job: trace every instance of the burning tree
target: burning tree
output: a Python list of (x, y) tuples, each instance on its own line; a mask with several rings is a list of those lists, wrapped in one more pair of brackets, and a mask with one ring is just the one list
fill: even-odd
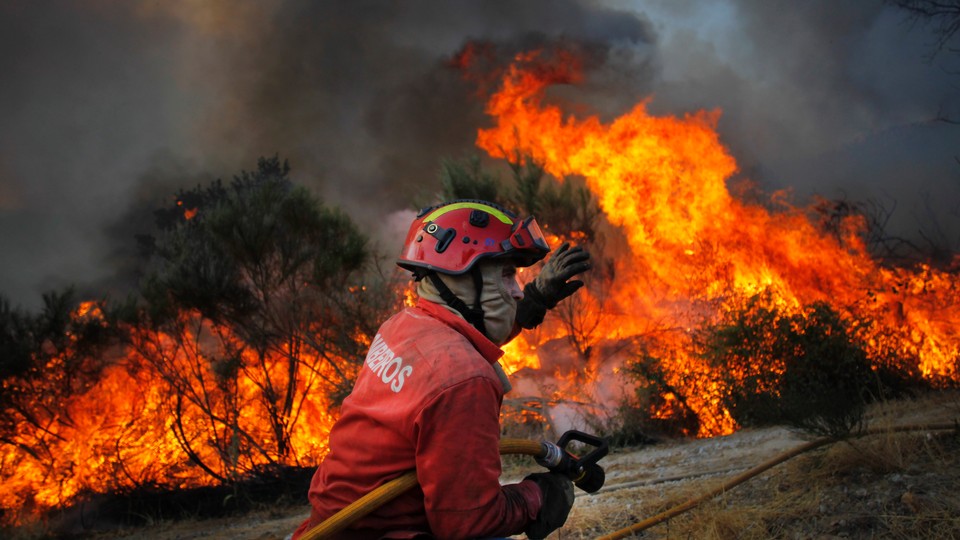
[[(823, 203), (807, 208), (794, 206), (782, 193), (754, 200), (739, 199), (729, 186), (737, 179), (737, 163), (720, 141), (716, 126), (721, 111), (698, 111), (678, 117), (649, 115), (646, 101), (608, 122), (591, 115), (568, 114), (548, 99), (550, 86), (575, 84), (586, 78), (592, 54), (576, 44), (566, 42), (512, 55), (501, 71), (501, 85), (490, 94), (486, 107), (492, 125), (478, 130), (477, 145), (491, 156), (519, 164), (516, 155), (531, 156), (546, 173), (561, 182), (582, 181), (596, 199), (602, 218), (599, 227), (611, 229), (607, 250), (614, 285), (602, 299), (591, 285), (578, 296), (580, 313), (606, 313), (591, 329), (588, 341), (605, 350), (622, 351), (606, 366), (602, 354), (576, 366), (580, 373), (632, 373), (659, 398), (648, 401), (647, 418), (675, 421), (700, 436), (728, 433), (738, 426), (724, 389), (742, 379), (726, 382), (717, 365), (702, 354), (697, 337), (702, 329), (719, 329), (727, 318), (743, 310), (747, 300), (764, 292), (780, 317), (794, 325), (797, 337), (836, 328), (838, 339), (850, 339), (850, 348), (838, 356), (817, 356), (816, 361), (837, 361), (860, 375), (857, 351), (859, 347), (876, 378), (913, 374), (931, 386), (955, 385), (960, 379), (959, 289), (955, 264), (936, 268), (928, 264), (896, 266), (874, 258), (867, 245), (869, 219), (854, 206), (837, 204), (825, 215)], [(612, 385), (580, 378), (573, 384), (562, 384), (564, 391), (609, 404)], [(511, 355), (539, 357), (523, 365), (544, 365), (546, 340), (571, 336), (570, 329), (547, 329), (549, 338), (511, 348)], [(776, 371), (775, 363), (792, 362), (782, 350), (743, 360), (751, 369)], [(468, 64), (465, 77), (475, 77)], [(474, 56), (460, 55), (461, 64)]]
[(0, 499), (8, 523), (32, 513), (69, 504), (90, 493), (230, 484), (283, 467), (315, 464), (326, 453), (326, 436), (340, 399), (350, 387), (376, 327), (397, 296), (391, 278), (377, 278), (365, 237), (341, 211), (324, 207), (304, 189), (291, 184), (288, 165), (275, 158), (259, 160), (257, 171), (240, 173), (227, 187), (221, 182), (178, 193), (175, 204), (157, 211), (157, 233), (142, 239), (151, 258), (139, 300), (107, 307), (104, 302), (77, 304), (67, 296), (49, 295), (45, 311), (35, 318), (0, 303), (0, 341), (4, 415), (0, 470), (6, 490)]
[[(73, 496), (81, 488), (73, 482), (74, 472), (63, 454), (64, 447), (79, 442), (72, 439), (75, 431), (88, 427), (87, 411), (70, 409), (65, 404), (96, 387), (110, 363), (108, 349), (116, 340), (116, 332), (103, 322), (98, 302), (86, 302), (79, 305), (72, 290), (44, 294), (41, 313), (32, 315), (11, 307), (5, 299), (0, 299), (0, 404), (3, 411), (0, 422), (0, 477), (9, 491), (0, 501), (4, 515), (9, 509), (24, 513), (54, 505), (64, 496)], [(24, 494), (24, 484), (33, 488)]]
[[(588, 56), (570, 46), (512, 56), (486, 106), (493, 123), (478, 132), (477, 145), (494, 159), (509, 163), (514, 182), (505, 186), (482, 171), (477, 160), (445, 167), (446, 197), (483, 197), (538, 216), (555, 246), (566, 239), (588, 246), (596, 264), (580, 293), (551, 312), (543, 325), (508, 344), (503, 362), (518, 387), (507, 402), (536, 423), (571, 415), (571, 406), (601, 416), (614, 412), (623, 398), (634, 398), (628, 420), (675, 434), (705, 436), (729, 433), (748, 420), (746, 403), (803, 395), (811, 380), (843, 374), (834, 390), (856, 397), (867, 374), (884, 389), (900, 378), (939, 387), (960, 383), (960, 287), (955, 264), (899, 266), (875, 259), (865, 240), (865, 218), (853, 205), (796, 207), (778, 193), (766, 200), (745, 200), (729, 189), (738, 167), (715, 130), (720, 111), (658, 117), (648, 113), (645, 101), (613, 120), (568, 115), (546, 100), (549, 85), (580, 82)], [(232, 181), (180, 192), (175, 204), (158, 212), (158, 233), (145, 239), (152, 261), (140, 303), (117, 315), (97, 304), (64, 316), (61, 306), (37, 321), (0, 304), (4, 420), (0, 474), (7, 489), (0, 499), (4, 508), (48, 508), (73, 502), (83, 492), (143, 486), (192, 486), (233, 482), (246, 473), (287, 465), (313, 465), (325, 454), (327, 433), (376, 328), (402, 295), (377, 291), (395, 287), (391, 279), (363, 272), (372, 258), (361, 234), (346, 217), (290, 184), (288, 165), (272, 157)], [(468, 54), (457, 63), (472, 77)], [(851, 416), (833, 417), (846, 426)]]
[(158, 212), (160, 234), (148, 242), (155, 266), (142, 290), (148, 306), (138, 324), (151, 330), (131, 333), (133, 348), (159, 372), (174, 397), (169, 405), (179, 443), (198, 465), (221, 482), (259, 466), (288, 463), (310, 454), (305, 447), (293, 448), (293, 437), (306, 401), (344, 394), (350, 388), (376, 317), (350, 317), (342, 308), (349, 303), (364, 303), (366, 297), (351, 282), (370, 257), (364, 237), (343, 213), (322, 207), (304, 188), (294, 188), (289, 179), (289, 166), (275, 158), (259, 160), (257, 172), (240, 174), (227, 189), (220, 183), (179, 193), (175, 207)]

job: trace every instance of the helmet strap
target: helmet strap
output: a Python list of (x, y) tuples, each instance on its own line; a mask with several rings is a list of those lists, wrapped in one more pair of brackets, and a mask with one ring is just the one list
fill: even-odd
[(481, 295), (483, 287), (483, 281), (482, 274), (476, 266), (470, 270), (474, 281), (476, 293), (474, 307), (468, 307), (467, 304), (453, 293), (436, 272), (432, 272), (427, 275), (436, 288), (441, 297), (447, 305), (456, 310), (463, 316), (465, 320), (486, 336), (486, 331), (484, 319), (484, 314), (481, 304)]

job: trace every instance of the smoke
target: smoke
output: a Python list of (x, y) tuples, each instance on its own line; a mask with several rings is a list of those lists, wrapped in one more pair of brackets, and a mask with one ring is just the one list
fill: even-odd
[[(949, 248), (960, 249), (960, 169), (956, 160), (960, 129), (945, 120), (960, 121), (960, 58), (946, 50), (936, 54), (931, 28), (909, 22), (904, 13), (885, 2), (807, 2), (796, 4), (739, 0), (722, 3), (659, 3), (648, 12), (653, 19), (673, 21), (659, 43), (664, 69), (655, 87), (652, 111), (665, 114), (702, 108), (723, 110), (719, 131), (741, 167), (741, 173), (768, 190), (789, 189), (801, 203), (813, 194), (870, 203), (890, 214), (887, 233), (903, 237), (936, 236)], [(700, 25), (705, 19), (715, 24)]]
[[(132, 285), (133, 235), (149, 225), (151, 209), (164, 204), (176, 190), (255, 168), (257, 157), (277, 155), (290, 161), (294, 179), (352, 216), (392, 254), (397, 217), (438, 189), (439, 159), (474, 153), (475, 130), (487, 122), (475, 88), (448, 64), (468, 41), (490, 42), (504, 55), (553, 40), (585, 44), (595, 61), (582, 87), (552, 89), (549, 97), (579, 114), (599, 114), (607, 120), (648, 97), (655, 114), (679, 114), (700, 109), (721, 109), (720, 136), (741, 165), (741, 175), (770, 188), (792, 188), (800, 197), (813, 193), (897, 201), (897, 217), (908, 230), (929, 206), (957, 200), (956, 126), (935, 120), (939, 115), (960, 119), (955, 76), (948, 71), (949, 53), (925, 63), (931, 39), (926, 29), (905, 25), (903, 15), (881, 2), (836, 3), (823, 0), (800, 5), (753, 1), (710, 2), (546, 1), (313, 2), (306, 0), (228, 1), (156, 3), (113, 0), (14, 0), (0, 5), (0, 103), (3, 119), (0, 130), (0, 294), (28, 308), (38, 305), (41, 292), (75, 282), (92, 295)], [(951, 208), (939, 208), (937, 216), (950, 216)]]
[(161, 43), (169, 31), (164, 25), (136, 26), (128, 24), (133, 16), (124, 4), (13, 1), (0, 5), (0, 117), (0, 249), (4, 261), (0, 269), (0, 292), (17, 304), (38, 305), (41, 292), (104, 275), (102, 226), (112, 214), (122, 210), (129, 185), (135, 181), (145, 159), (176, 136), (169, 122), (169, 73)]

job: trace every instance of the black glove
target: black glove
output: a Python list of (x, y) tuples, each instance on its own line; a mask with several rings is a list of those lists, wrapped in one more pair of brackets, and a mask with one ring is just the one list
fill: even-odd
[(535, 279), (524, 287), (524, 298), (518, 303), (516, 321), (522, 328), (531, 329), (542, 323), (547, 310), (553, 308), (562, 300), (568, 297), (584, 285), (583, 281), (570, 279), (590, 269), (590, 254), (580, 246), (570, 248), (569, 243), (563, 243), (553, 254)]
[(532, 480), (538, 485), (543, 495), (543, 504), (536, 519), (528, 524), (524, 532), (529, 539), (544, 539), (552, 532), (564, 524), (573, 505), (574, 501), (573, 483), (567, 476), (557, 473), (549, 472), (547, 473), (535, 473), (527, 476), (524, 480)]

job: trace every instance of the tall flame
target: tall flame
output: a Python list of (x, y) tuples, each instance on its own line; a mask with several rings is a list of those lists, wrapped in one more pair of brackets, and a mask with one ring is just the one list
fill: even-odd
[[(956, 275), (927, 266), (914, 269), (884, 267), (871, 258), (861, 238), (865, 225), (858, 217), (842, 217), (829, 234), (809, 219), (809, 210), (793, 207), (775, 196), (768, 208), (736, 199), (727, 186), (738, 164), (720, 141), (716, 128), (720, 112), (697, 112), (678, 117), (649, 115), (645, 101), (611, 122), (571, 116), (543, 100), (551, 84), (579, 82), (582, 68), (578, 55), (560, 51), (548, 59), (536, 52), (518, 56), (486, 106), (495, 125), (478, 133), (477, 145), (494, 157), (511, 159), (517, 149), (536, 158), (556, 178), (581, 177), (595, 196), (609, 225), (622, 235), (623, 250), (612, 260), (615, 283), (610, 291), (586, 288), (556, 309), (567, 310), (573, 325), (546, 324), (509, 344), (502, 364), (511, 373), (527, 368), (557, 376), (540, 404), (574, 399), (587, 406), (608, 390), (599, 382), (612, 374), (593, 351), (644, 337), (662, 366), (666, 392), (659, 398), (655, 419), (695, 413), (696, 436), (728, 433), (738, 426), (720, 401), (716, 372), (696, 354), (691, 330), (741, 306), (745, 298), (767, 291), (780, 309), (797, 311), (818, 300), (872, 323), (862, 328), (876, 359), (891, 350), (918, 361), (916, 367), (927, 380), (958, 382), (957, 358), (960, 352), (960, 292)], [(306, 350), (270, 351), (270, 358), (255, 358), (230, 331), (192, 313), (180, 313), (179, 324), (164, 331), (133, 328), (93, 384), (70, 394), (64, 403), (51, 403), (41, 387), (36, 410), (16, 412), (23, 428), (0, 447), (0, 507), (26, 513), (72, 503), (82, 493), (150, 486), (199, 486), (269, 465), (314, 465), (327, 453), (327, 436), (335, 417), (324, 394), (310, 390), (329, 375), (322, 360), (305, 358)], [(290, 382), (285, 360), (298, 355), (316, 368), (298, 372), (295, 414), (281, 420), (290, 428), (288, 441), (280, 443), (276, 425), (269, 424), (271, 384)], [(570, 344), (586, 361), (572, 365), (555, 361), (556, 343)], [(61, 377), (68, 351), (52, 355), (44, 373)], [(96, 303), (84, 303), (73, 317), (99, 320), (102, 316)], [(490, 48), (480, 47), (458, 57), (458, 64), (491, 57)], [(194, 218), (197, 209), (183, 206), (184, 218)], [(414, 289), (398, 291), (412, 305)], [(205, 473), (195, 463), (218, 464)], [(481, 85), (489, 79), (472, 74)]]
[[(686, 329), (705, 306), (717, 306), (716, 314), (733, 308), (745, 298), (762, 291), (771, 291), (778, 306), (791, 311), (818, 300), (879, 321), (872, 343), (876, 350), (889, 346), (919, 360), (919, 368), (928, 380), (958, 380), (960, 290), (955, 276), (926, 266), (916, 270), (883, 267), (871, 258), (861, 237), (865, 225), (860, 217), (844, 217), (834, 234), (828, 234), (809, 220), (808, 213), (774, 197), (777, 212), (735, 199), (726, 183), (737, 170), (736, 162), (720, 141), (716, 129), (719, 112), (697, 112), (678, 117), (649, 115), (646, 101), (606, 124), (594, 116), (579, 119), (543, 102), (549, 85), (579, 81), (581, 67), (575, 56), (562, 51), (549, 57), (540, 53), (519, 54), (506, 73), (501, 89), (490, 98), (486, 108), (495, 125), (479, 131), (476, 144), (494, 157), (511, 159), (519, 153), (529, 155), (555, 177), (582, 176), (609, 222), (623, 233), (629, 253), (617, 255), (615, 295), (609, 300), (607, 323), (598, 327), (596, 338), (618, 339), (648, 331), (651, 327)], [(666, 367), (672, 385), (703, 384), (688, 405), (700, 416), (699, 436), (727, 433), (736, 427), (711, 390), (709, 368), (697, 359), (679, 331), (665, 346), (673, 360)]]

